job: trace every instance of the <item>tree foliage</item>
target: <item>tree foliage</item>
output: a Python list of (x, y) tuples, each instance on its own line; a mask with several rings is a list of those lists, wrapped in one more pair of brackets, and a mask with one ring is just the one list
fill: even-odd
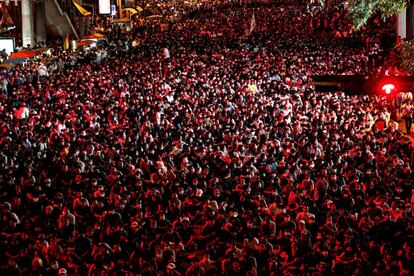
[(388, 18), (393, 15), (398, 14), (406, 9), (408, 0), (349, 0), (349, 4), (348, 2), (351, 17), (353, 18), (354, 24), (357, 28), (359, 28), (366, 24), (370, 17), (375, 14), (381, 14), (381, 16), (384, 20)]
[(414, 50), (414, 40), (409, 40), (411, 41), (404, 42), (397, 46), (395, 47), (398, 51), (400, 60), (400, 65), (404, 72), (410, 74), (410, 75), (414, 75), (414, 54), (413, 56)]

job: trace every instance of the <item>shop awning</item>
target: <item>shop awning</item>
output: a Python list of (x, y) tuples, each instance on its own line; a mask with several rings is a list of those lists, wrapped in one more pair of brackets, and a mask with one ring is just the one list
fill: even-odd
[(91, 12), (88, 11), (83, 7), (79, 4), (74, 1), (73, 2), (73, 3), (78, 10), (83, 16), (87, 16), (91, 15)]

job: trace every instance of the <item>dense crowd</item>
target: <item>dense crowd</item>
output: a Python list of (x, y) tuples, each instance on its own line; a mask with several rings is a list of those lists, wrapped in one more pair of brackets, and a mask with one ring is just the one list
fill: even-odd
[[(69, 275), (185, 275), (409, 275), (413, 273), (413, 146), (391, 119), (392, 100), (378, 96), (350, 96), (343, 93), (316, 93), (311, 83), (312, 74), (350, 74), (389, 70), (392, 62), (386, 58), (372, 67), (369, 56), (371, 45), (378, 44), (392, 24), (375, 21), (362, 33), (351, 29), (345, 11), (337, 7), (324, 12), (320, 18), (327, 18), (334, 25), (328, 27), (305, 9), (258, 7), (250, 9), (231, 7), (201, 13), (174, 23), (170, 31), (146, 36), (146, 41), (137, 48), (131, 47), (119, 32), (108, 34), (108, 42), (101, 46), (99, 59), (94, 53), (58, 51), (47, 59), (37, 59), (2, 75), (4, 82), (0, 105), (0, 190), (1, 212), (0, 235), (0, 274)], [(256, 25), (252, 33), (245, 35), (246, 24), (254, 12)], [(338, 35), (336, 25), (349, 35)], [(132, 35), (143, 38), (143, 34), (138, 31)]]

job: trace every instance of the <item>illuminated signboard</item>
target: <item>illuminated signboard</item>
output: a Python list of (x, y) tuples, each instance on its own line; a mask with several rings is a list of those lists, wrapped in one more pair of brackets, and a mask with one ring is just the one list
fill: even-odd
[(107, 15), (111, 14), (111, 7), (110, 0), (99, 0), (99, 14), (102, 14)]

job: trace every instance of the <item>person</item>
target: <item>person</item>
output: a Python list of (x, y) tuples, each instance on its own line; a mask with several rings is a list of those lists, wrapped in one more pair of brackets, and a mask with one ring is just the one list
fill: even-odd
[(17, 109), (15, 113), (15, 117), (20, 120), (28, 119), (30, 114), (29, 108), (27, 106), (25, 102), (23, 102), (20, 107), (20, 108)]
[(414, 108), (413, 101), (411, 100), (409, 100), (401, 106), (402, 112), (402, 117), (405, 121), (406, 134), (411, 134), (411, 130), (413, 121), (414, 113)]
[[(154, 31), (140, 47), (123, 51), (124, 43), (142, 36), (141, 29), (119, 37), (116, 30), (106, 30), (107, 41), (101, 43), (109, 55), (97, 65), (85, 51), (65, 52), (55, 46), (52, 55), (30, 60), (25, 67), (17, 66), (8, 74), (10, 97), (1, 96), (0, 137), (0, 204), (0, 267), (16, 271), (12, 258), (23, 273), (37, 274), (63, 268), (71, 275), (98, 274), (139, 274), (146, 275), (190, 273), (250, 275), (311, 274), (318, 265), (321, 274), (340, 274), (349, 263), (348, 274), (357, 274), (360, 264), (365, 264), (363, 273), (394, 273), (397, 262), (407, 273), (411, 272), (412, 201), (413, 167), (408, 161), (413, 152), (408, 139), (391, 122), (382, 129), (371, 130), (371, 122), (387, 116), (391, 104), (381, 96), (348, 95), (341, 92), (316, 93), (312, 85), (312, 76), (316, 74), (369, 74), (364, 44), (366, 37), (375, 44), (381, 33), (396, 32), (392, 22), (373, 19), (362, 31), (353, 30), (346, 10), (338, 4), (311, 16), (303, 6), (294, 16), (290, 5), (276, 6), (258, 4), (252, 9), (223, 4), (219, 9), (178, 8), (184, 13), (195, 11), (191, 16), (170, 17), (172, 28), (164, 33), (155, 32), (160, 23), (144, 22), (144, 28)], [(249, 19), (253, 11), (257, 20), (255, 29), (248, 41), (239, 41), (244, 31), (239, 23)], [(22, 103), (26, 103), (30, 112), (28, 118), (20, 120), (13, 116)], [(46, 75), (31, 77), (43, 64), (49, 71)], [(169, 48), (170, 60), (165, 62), (160, 51)], [(248, 93), (253, 83), (255, 93)]]

